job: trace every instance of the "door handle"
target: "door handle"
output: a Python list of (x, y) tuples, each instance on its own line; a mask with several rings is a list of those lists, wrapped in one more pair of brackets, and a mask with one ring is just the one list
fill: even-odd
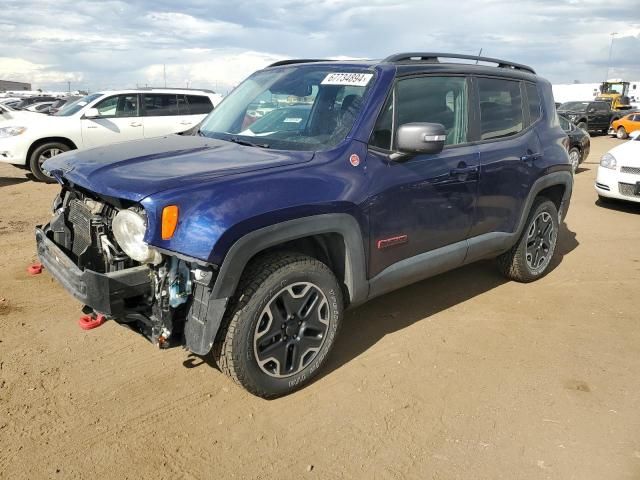
[(456, 177), (460, 181), (465, 181), (469, 180), (476, 179), (479, 169), (476, 165), (471, 167), (467, 167), (455, 168), (450, 171), (450, 177)]
[(142, 123), (138, 122), (132, 122), (128, 124), (133, 127), (138, 127), (142, 126)]
[(186, 121), (181, 121), (180, 124), (183, 125), (190, 125), (194, 122)]
[(95, 125), (89, 125), (85, 128), (90, 129), (92, 129), (99, 128)]
[(520, 160), (524, 162), (529, 161), (534, 161), (539, 159), (543, 157), (541, 153), (530, 153), (520, 157)]

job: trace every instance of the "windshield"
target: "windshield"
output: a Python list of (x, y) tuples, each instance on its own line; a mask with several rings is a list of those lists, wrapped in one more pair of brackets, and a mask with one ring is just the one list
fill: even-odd
[(609, 93), (610, 94), (621, 94), (621, 96), (624, 92), (624, 84), (620, 83), (605, 83), (602, 87), (602, 93), (605, 94)]
[(586, 110), (586, 109), (589, 104), (589, 102), (566, 102), (561, 105), (558, 109), (559, 110), (565, 110), (582, 111)]
[(79, 111), (88, 104), (103, 95), (102, 93), (95, 93), (86, 96), (75, 101), (65, 105), (64, 107), (54, 114), (54, 116), (71, 116)]
[[(249, 143), (264, 147), (293, 150), (323, 150), (333, 147), (343, 140), (350, 131), (361, 108), (367, 90), (373, 82), (374, 73), (365, 68), (318, 65), (299, 66), (259, 71), (242, 83), (204, 120), (199, 134), (219, 139)], [(259, 140), (251, 138), (260, 136)]]

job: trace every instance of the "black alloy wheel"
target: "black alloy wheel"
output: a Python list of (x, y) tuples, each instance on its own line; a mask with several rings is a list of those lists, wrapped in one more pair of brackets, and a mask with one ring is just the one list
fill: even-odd
[(329, 306), (326, 297), (317, 286), (309, 282), (300, 282), (288, 286), (276, 293), (262, 311), (254, 333), (254, 353), (261, 370), (270, 376), (279, 378), (291, 376), (301, 371), (315, 359), (325, 340), (329, 324)]

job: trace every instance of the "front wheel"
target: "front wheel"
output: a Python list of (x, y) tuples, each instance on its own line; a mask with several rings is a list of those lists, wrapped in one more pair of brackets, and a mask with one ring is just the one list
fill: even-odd
[(619, 139), (623, 140), (627, 138), (629, 136), (624, 128), (625, 127), (620, 126), (616, 131), (616, 137)]
[(39, 181), (47, 183), (54, 183), (55, 179), (43, 171), (42, 166), (45, 161), (59, 154), (70, 150), (69, 146), (65, 144), (57, 142), (49, 142), (41, 145), (34, 149), (29, 160), (29, 168), (36, 179)]
[(217, 337), (213, 352), (214, 358), (220, 369), (252, 394), (265, 398), (273, 398), (288, 394), (305, 385), (316, 375), (325, 362), (333, 345), (343, 317), (343, 300), (340, 286), (331, 270), (323, 263), (311, 257), (293, 253), (280, 253), (266, 256), (252, 263), (244, 273)]
[(533, 205), (519, 241), (507, 252), (498, 257), (498, 266), (505, 277), (516, 281), (526, 283), (534, 281), (543, 276), (547, 272), (555, 251), (559, 226), (559, 216), (555, 204), (544, 197), (538, 197)]

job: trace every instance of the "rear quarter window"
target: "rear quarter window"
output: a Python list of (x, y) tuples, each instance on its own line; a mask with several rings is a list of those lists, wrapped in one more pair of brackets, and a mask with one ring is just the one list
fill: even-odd
[(213, 105), (209, 97), (202, 95), (187, 95), (186, 97), (189, 115), (190, 114), (194, 115), (199, 114), (207, 114), (213, 109)]
[(530, 123), (532, 124), (539, 120), (542, 116), (542, 107), (539, 93), (536, 85), (530, 83), (526, 83), (526, 89), (528, 106), (530, 118)]

